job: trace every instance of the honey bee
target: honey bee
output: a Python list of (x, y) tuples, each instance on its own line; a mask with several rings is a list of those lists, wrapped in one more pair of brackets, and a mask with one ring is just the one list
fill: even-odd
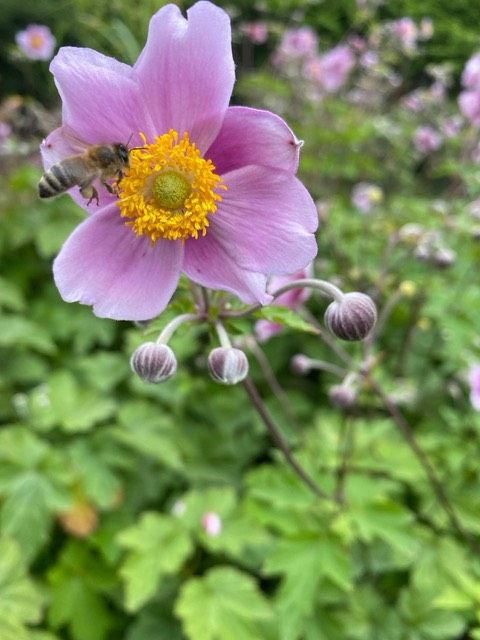
[(129, 166), (129, 146), (121, 143), (113, 143), (113, 144), (97, 145), (88, 146), (82, 154), (70, 156), (55, 164), (46, 171), (40, 180), (38, 186), (39, 195), (42, 199), (56, 196), (75, 186), (79, 186), (81, 195), (88, 200), (87, 206), (94, 200), (99, 203), (98, 191), (92, 183), (98, 179), (105, 188), (112, 194), (117, 191), (106, 180), (115, 179), (120, 180)]

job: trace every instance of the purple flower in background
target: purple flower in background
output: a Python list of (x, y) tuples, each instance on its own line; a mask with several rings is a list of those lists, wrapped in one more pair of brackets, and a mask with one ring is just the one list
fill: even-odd
[(475, 90), (480, 90), (480, 52), (476, 52), (467, 62), (462, 75), (462, 83), (466, 89)]
[(457, 115), (449, 117), (444, 120), (441, 125), (442, 132), (446, 138), (455, 138), (459, 134), (461, 130), (463, 125), (463, 121), (462, 117)]
[(439, 149), (442, 144), (442, 137), (438, 131), (429, 125), (417, 127), (414, 136), (414, 143), (417, 150), (424, 154), (428, 154)]
[(252, 43), (257, 44), (262, 44), (266, 42), (268, 38), (268, 29), (266, 23), (259, 21), (253, 22), (242, 25), (242, 31), (248, 38)]
[(460, 94), (458, 99), (460, 111), (474, 125), (480, 127), (480, 89), (477, 91), (465, 91)]
[(392, 34), (397, 38), (404, 50), (409, 51), (413, 50), (415, 48), (418, 36), (418, 28), (414, 21), (409, 17), (404, 17), (391, 23)]
[(369, 213), (378, 205), (383, 201), (383, 190), (377, 185), (371, 183), (361, 182), (353, 187), (351, 195), (351, 200), (354, 206), (362, 212), (365, 213)]
[(232, 292), (244, 301), (265, 304), (272, 300), (266, 289), (268, 276), (297, 272), (311, 262), (317, 251), (315, 235), (319, 220), (313, 200), (296, 176), (300, 143), (282, 119), (268, 111), (228, 106), (235, 78), (229, 17), (223, 10), (208, 2), (197, 2), (187, 13), (187, 20), (176, 5), (166, 5), (151, 18), (146, 46), (133, 68), (89, 49), (63, 47), (50, 65), (63, 102), (63, 126), (52, 133), (41, 146), (46, 167), (76, 152), (69, 133), (89, 144), (127, 141), (134, 131), (131, 145), (143, 147), (130, 153), (130, 168), (119, 184), (119, 195), (109, 193), (100, 185), (100, 204), (88, 207), (76, 189), (72, 195), (92, 214), (69, 236), (54, 264), (54, 279), (64, 300), (92, 305), (97, 316), (128, 320), (146, 320), (154, 317), (164, 310), (175, 290), (182, 272), (202, 286)]
[(274, 59), (274, 64), (280, 64), (290, 59), (310, 57), (316, 54), (318, 45), (318, 37), (315, 31), (309, 27), (299, 27), (301, 28), (288, 29), (284, 34), (279, 46), (275, 52)]
[(8, 139), (11, 134), (12, 131), (11, 126), (4, 122), (0, 122), (0, 144), (2, 144)]
[(27, 58), (34, 60), (49, 60), (52, 58), (56, 41), (49, 28), (43, 25), (31, 24), (24, 30), (17, 33), (15, 39), (18, 46)]
[(372, 50), (368, 50), (360, 56), (360, 63), (362, 67), (367, 68), (371, 68), (375, 66), (379, 63), (379, 56), (377, 52)]
[(418, 113), (422, 111), (425, 107), (424, 101), (421, 96), (419, 92), (415, 91), (408, 94), (402, 98), (402, 105), (412, 111)]
[(321, 69), (319, 76), (319, 81), (324, 90), (330, 93), (338, 91), (345, 83), (349, 75), (355, 64), (355, 58), (350, 48), (346, 45), (339, 45), (322, 55), (320, 63)]
[[(272, 304), (287, 307), (295, 311), (302, 306), (310, 296), (310, 289), (306, 288), (296, 288), (282, 294), (275, 299)], [(268, 290), (272, 293), (295, 280), (309, 278), (312, 276), (313, 270), (312, 264), (308, 267), (296, 273), (289, 276), (276, 276), (271, 279), (269, 283)], [(255, 333), (259, 341), (263, 342), (267, 340), (284, 329), (285, 326), (262, 319), (256, 322), (255, 327)]]
[(472, 406), (475, 410), (480, 411), (480, 365), (477, 364), (472, 366), (469, 372), (470, 399)]

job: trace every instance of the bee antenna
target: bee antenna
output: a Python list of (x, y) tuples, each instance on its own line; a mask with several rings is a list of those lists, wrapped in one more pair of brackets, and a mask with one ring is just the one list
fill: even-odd
[(134, 133), (133, 131), (130, 135), (128, 140), (125, 146), (128, 148), (129, 148), (129, 144), (132, 139), (132, 138), (134, 134)]

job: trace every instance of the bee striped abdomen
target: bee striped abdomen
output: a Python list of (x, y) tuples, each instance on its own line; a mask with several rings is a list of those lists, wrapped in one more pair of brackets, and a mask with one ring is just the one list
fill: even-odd
[(44, 174), (38, 184), (39, 196), (42, 198), (47, 198), (55, 196), (62, 193), (76, 184), (77, 184), (77, 179), (75, 173), (68, 170), (69, 166), (64, 163), (55, 164)]

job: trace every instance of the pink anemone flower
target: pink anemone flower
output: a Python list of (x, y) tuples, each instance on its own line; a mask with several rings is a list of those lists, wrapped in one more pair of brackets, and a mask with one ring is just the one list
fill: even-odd
[(28, 59), (33, 60), (49, 60), (52, 58), (56, 42), (55, 38), (49, 28), (44, 25), (31, 24), (27, 26), (25, 30), (18, 32), (15, 37), (17, 45)]
[(301, 144), (283, 120), (271, 112), (228, 105), (235, 79), (229, 18), (224, 11), (207, 1), (196, 2), (184, 18), (176, 5), (166, 5), (151, 18), (146, 45), (133, 68), (87, 48), (62, 48), (50, 65), (63, 103), (63, 124), (41, 144), (45, 168), (77, 152), (71, 135), (87, 144), (126, 143), (143, 148), (130, 151), (130, 167), (112, 195), (99, 184), (99, 203), (88, 206), (75, 187), (70, 195), (91, 213), (68, 238), (54, 263), (54, 279), (65, 301), (92, 305), (97, 316), (123, 320), (147, 320), (163, 311), (175, 290), (182, 272), (201, 286), (233, 292), (244, 302), (267, 304), (272, 300), (266, 289), (268, 276), (297, 272), (313, 260), (317, 250), (315, 235), (318, 219), (314, 202), (296, 175)]

